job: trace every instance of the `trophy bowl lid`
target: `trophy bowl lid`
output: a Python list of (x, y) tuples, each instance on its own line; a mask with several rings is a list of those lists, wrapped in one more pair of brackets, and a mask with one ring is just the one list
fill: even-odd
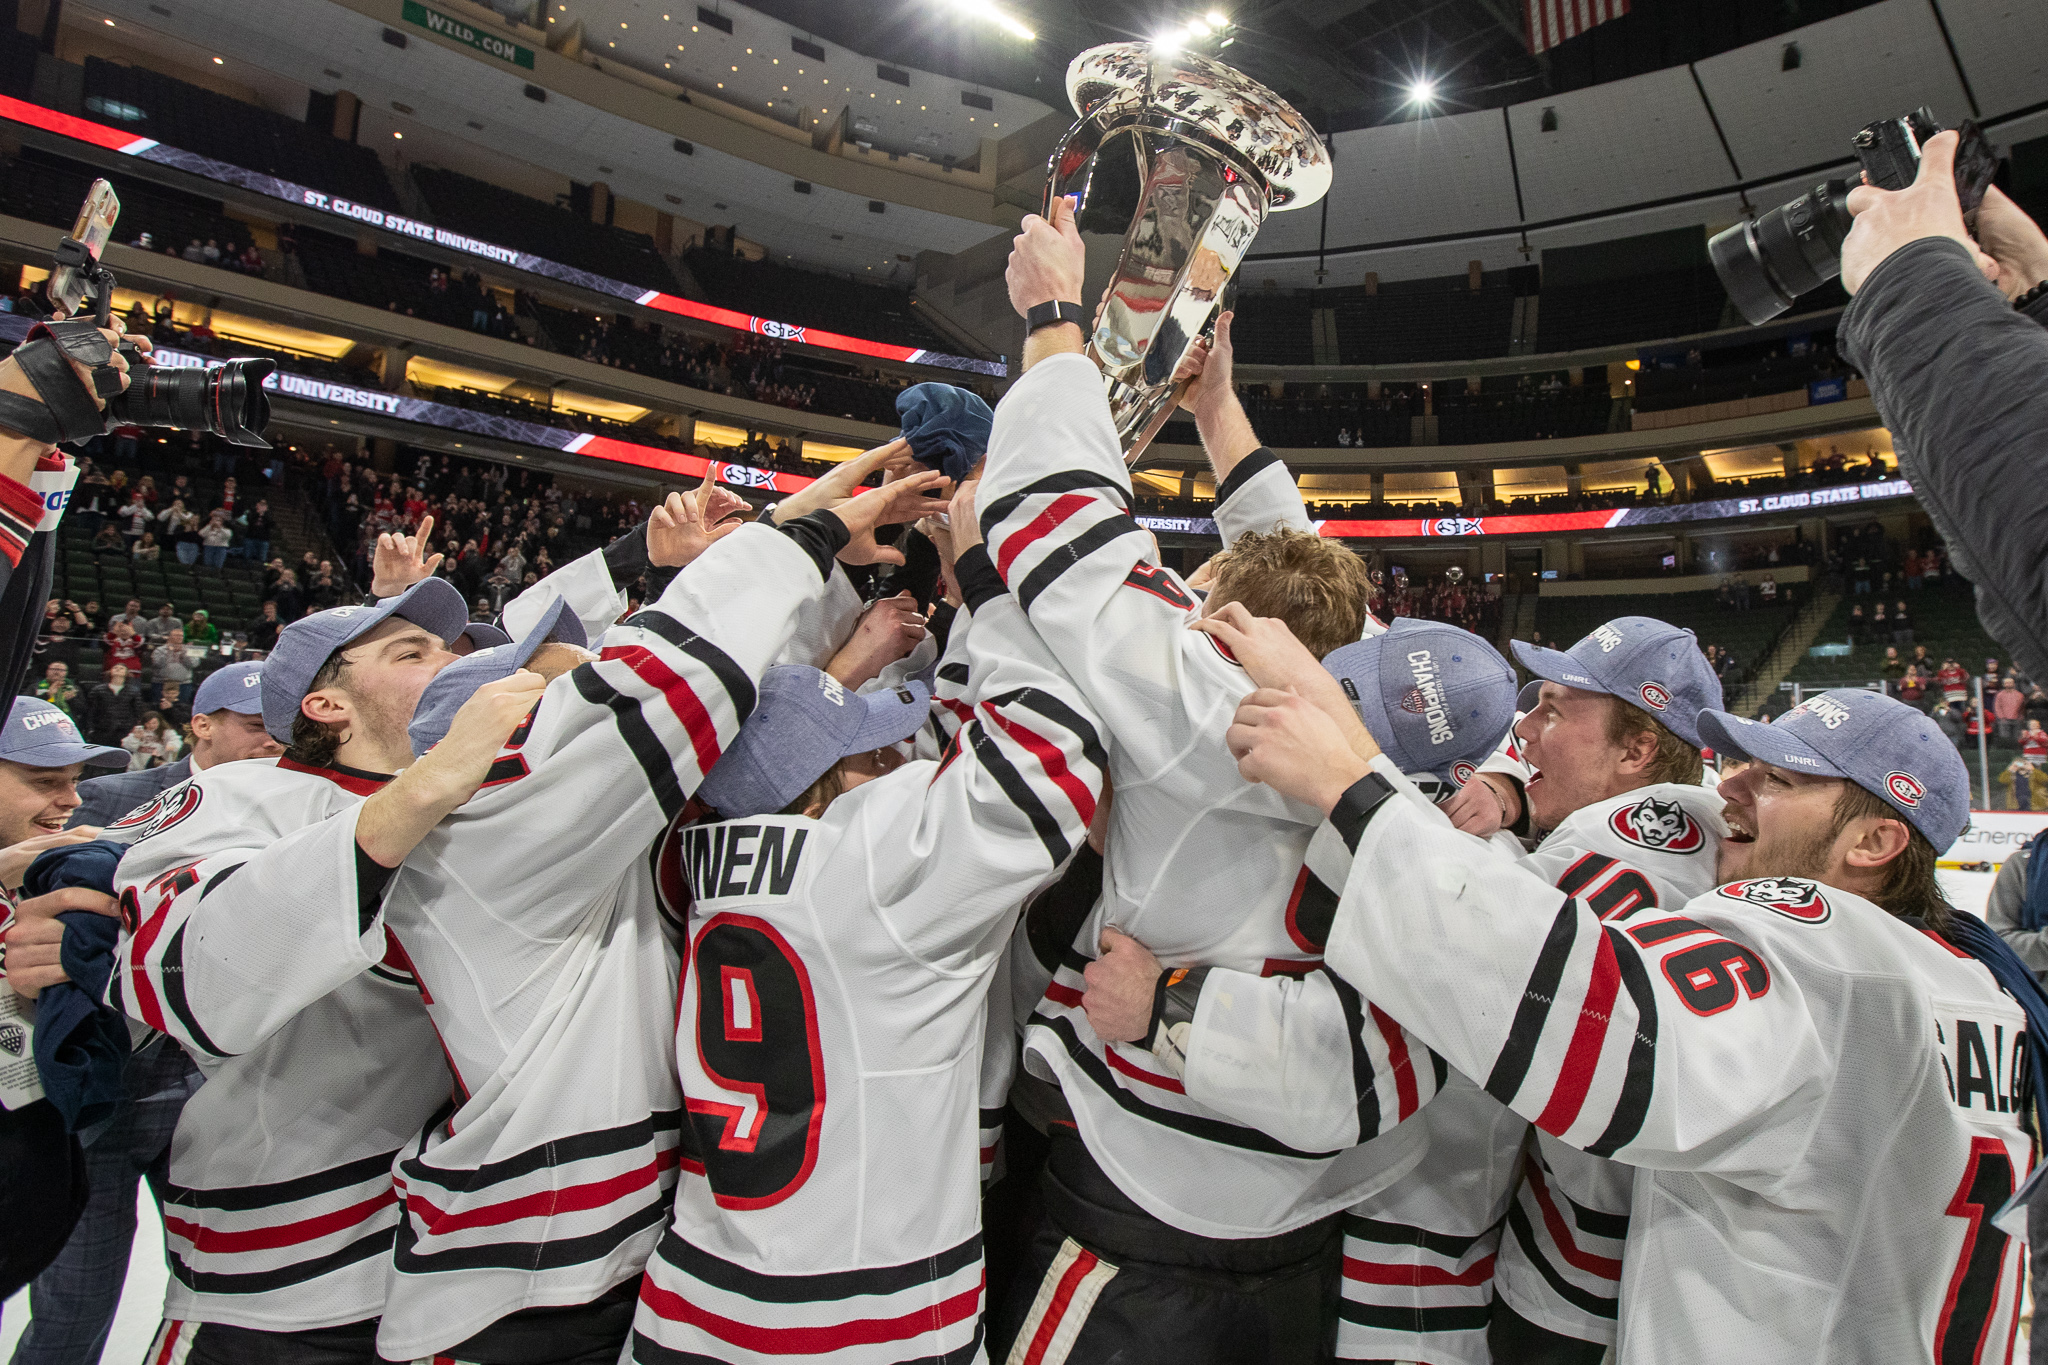
[(1298, 111), (1266, 86), (1203, 54), (1136, 41), (1107, 44), (1080, 53), (1067, 68), (1067, 91), (1074, 108), (1085, 119), (1107, 103), (1141, 105), (1146, 113), (1194, 126), (1220, 144), (1232, 149), (1267, 182), (1272, 212), (1315, 204), (1329, 189), (1333, 170), (1324, 142)]

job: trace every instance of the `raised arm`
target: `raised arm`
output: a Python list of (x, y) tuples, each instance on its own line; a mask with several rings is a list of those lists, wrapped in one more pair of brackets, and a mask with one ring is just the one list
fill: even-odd
[(1294, 477), (1280, 457), (1259, 442), (1234, 387), (1234, 351), (1230, 334), (1234, 314), (1225, 311), (1218, 320), (1213, 341), (1196, 346), (1175, 377), (1190, 380), (1181, 405), (1193, 415), (1216, 482), (1215, 521), (1226, 549), (1245, 532), (1271, 532), (1277, 525), (1305, 531), (1313, 529)]

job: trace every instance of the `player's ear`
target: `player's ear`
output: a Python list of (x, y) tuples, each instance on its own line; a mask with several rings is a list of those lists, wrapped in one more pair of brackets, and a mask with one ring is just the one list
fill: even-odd
[(337, 688), (322, 688), (309, 693), (301, 701), (301, 714), (321, 725), (350, 724), (354, 718), (352, 703), (345, 693)]
[(1869, 817), (1852, 823), (1845, 835), (1851, 840), (1843, 856), (1850, 867), (1874, 869), (1884, 867), (1904, 853), (1910, 841), (1910, 832), (1903, 821), (1887, 817)]

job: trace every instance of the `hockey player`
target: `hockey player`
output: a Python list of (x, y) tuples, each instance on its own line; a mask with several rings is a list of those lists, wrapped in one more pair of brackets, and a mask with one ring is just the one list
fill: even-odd
[(644, 1365), (739, 1359), (820, 1362), (982, 1360), (983, 1264), (978, 1212), (977, 1098), (988, 989), (1021, 902), (1082, 843), (1101, 788), (1104, 755), (1091, 712), (1030, 627), (975, 535), (970, 483), (951, 509), (963, 606), (938, 677), (948, 700), (967, 716), (943, 760), (902, 761), (889, 746), (922, 727), (929, 704), (917, 693), (854, 694), (814, 668), (778, 667), (763, 684), (763, 703), (701, 790), (716, 817), (683, 829), (679, 868), (693, 899), (675, 1047), (688, 1113), (687, 1164), (670, 1230), (646, 1270), (632, 1358)]
[[(208, 1074), (173, 1137), (167, 1219), (173, 1278), (155, 1361), (370, 1359), (398, 1220), (391, 1160), (450, 1092), (450, 1076), (408, 968), (383, 931), (381, 902), (392, 872), (440, 819), (475, 791), (538, 696), (539, 678), (526, 672), (479, 689), (433, 754), (413, 762), (405, 734), (420, 692), (455, 657), (442, 647), (467, 621), (459, 592), (431, 578), (374, 607), (339, 607), (290, 625), (265, 663), (265, 726), (291, 745), (283, 759), (222, 765), (164, 793), (109, 831), (134, 843), (118, 879), (133, 936), (124, 941), (108, 1002), (175, 1036)], [(632, 640), (642, 651), (617, 682), (616, 722), (627, 741), (682, 728), (681, 679), (717, 686), (694, 634), (647, 629)], [(675, 501), (649, 521), (658, 561), (681, 563), (691, 519)], [(783, 527), (812, 560), (845, 542), (849, 523), (828, 516)], [(792, 612), (815, 575), (782, 582)]]
[[(1421, 1117), (1431, 1150), (1413, 1172), (1346, 1214), (1343, 1298), (1338, 1307), (1338, 1359), (1484, 1365), (1490, 1360), (1597, 1361), (1611, 1343), (1631, 1192), (1631, 1170), (1539, 1135), (1518, 1194), (1529, 1124), (1461, 1073), (1453, 1073)], [(1517, 724), (1521, 752), (1538, 771), (1526, 782), (1547, 834), (1522, 864), (1612, 921), (1683, 903), (1714, 887), (1723, 801), (1699, 785), (1698, 733), (1690, 719), (1721, 693), (1690, 633), (1646, 617), (1624, 617), (1601, 626), (1566, 653), (1515, 644), (1517, 655), (1540, 680), (1524, 691), (1531, 708)], [(1283, 1120), (1323, 1129), (1348, 1121), (1358, 1097), (1301, 1079), (1318, 1074), (1317, 1042), (1343, 1026), (1337, 999), (1293, 983), (1225, 970), (1195, 971), (1154, 996), (1157, 966), (1140, 946), (1125, 941), (1118, 970), (1092, 982), (1083, 1006), (1117, 1019), (1121, 1033), (1162, 1049), (1175, 1022), (1186, 1022), (1184, 1077), (1189, 1093), (1277, 1134)], [(1335, 895), (1313, 878), (1303, 900), (1330, 914)], [(1218, 621), (1242, 628), (1251, 618), (1235, 605), (1219, 611)], [(1366, 726), (1384, 746), (1386, 727)]]
[[(1030, 1021), (1015, 1101), (1048, 1112), (1047, 1212), (1021, 1291), (999, 1310), (993, 1344), (1005, 1350), (1022, 1327), (1067, 1345), (1086, 1332), (1090, 1357), (1296, 1361), (1320, 1356), (1320, 1307), (1337, 1269), (1336, 1213), (1401, 1174), (1421, 1156), (1422, 1133), (1395, 1129), (1434, 1091), (1433, 1067), (1398, 1063), (1426, 1055), (1419, 1041), (1354, 1051), (1351, 1064), (1375, 1072), (1388, 1102), (1355, 1141), (1335, 1148), (1299, 1149), (1194, 1101), (1148, 1052), (1098, 1038), (1080, 1006), (1084, 969), (1108, 923), (1148, 941), (1169, 965), (1218, 961), (1247, 971), (1313, 970), (1321, 945), (1289, 933), (1287, 907), (1313, 830), (1314, 812), (1238, 781), (1221, 739), (1248, 679), (1226, 652), (1187, 628), (1198, 608), (1181, 578), (1151, 561), (1152, 542), (1128, 517), (1130, 486), (1098, 371), (1083, 355), (1080, 326), (1053, 318), (1026, 338), (1026, 373), (999, 406), (979, 506), (995, 567), (1055, 657), (1103, 719), (1114, 786), (1101, 899)], [(1343, 546), (1287, 526), (1238, 535), (1212, 581), (1210, 608), (1232, 600), (1288, 616), (1323, 655), (1359, 639), (1366, 622), (1365, 566)], [(1079, 299), (1083, 247), (1064, 202), (1051, 223), (1032, 215), (1011, 257), (1008, 281), (1016, 310)]]
[[(1712, 747), (1756, 760), (1719, 789), (1730, 804), (1718, 888), (1682, 906), (1607, 924), (1574, 895), (1547, 917), (1528, 908), (1559, 893), (1523, 868), (1475, 856), (1472, 839), (1402, 800), (1356, 756), (1357, 727), (1339, 728), (1336, 700), (1263, 689), (1246, 699), (1229, 736), (1246, 776), (1318, 804), (1354, 856), (1329, 940), (1330, 965), (1544, 1132), (1637, 1166), (1616, 1350), (1629, 1362), (2009, 1360), (2018, 1319), (2022, 1251), (1993, 1221), (2032, 1156), (2018, 1114), (2026, 1016), (1982, 964), (1942, 936), (1952, 915), (1935, 881), (1935, 862), (1968, 822), (1968, 777), (1959, 756), (1926, 718), (1898, 701), (1858, 690), (1821, 693), (1768, 727), (1709, 710), (1698, 724)], [(1260, 682), (1315, 683), (1277, 622), (1221, 632)]]
[[(385, 928), (415, 974), (455, 1078), (454, 1108), (407, 1149), (397, 1173), (404, 1211), (378, 1349), (391, 1361), (446, 1355), (463, 1362), (517, 1362), (542, 1341), (551, 1362), (615, 1362), (632, 1323), (640, 1274), (669, 1214), (683, 1113), (671, 1056), (677, 964), (647, 861), (755, 703), (756, 682), (787, 642), (800, 605), (821, 589), (843, 544), (809, 544), (764, 525), (738, 524), (673, 579), (661, 595), (605, 637), (595, 662), (568, 601), (548, 606), (518, 644), (472, 654), (430, 683), (410, 728), (414, 752), (430, 755), (462, 701), (481, 685), (530, 667), (551, 680), (545, 698), (500, 755), (485, 789), (426, 838), (394, 880), (385, 900)], [(943, 478), (932, 472), (865, 494), (860, 514), (915, 516), (922, 492)], [(646, 689), (660, 704), (637, 704)]]

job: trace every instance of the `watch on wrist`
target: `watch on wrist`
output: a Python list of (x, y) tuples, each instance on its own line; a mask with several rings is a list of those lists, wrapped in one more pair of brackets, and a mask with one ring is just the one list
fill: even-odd
[(1033, 333), (1044, 327), (1065, 323), (1072, 323), (1086, 331), (1086, 313), (1080, 304), (1066, 301), (1053, 301), (1034, 305), (1026, 311), (1027, 333)]

